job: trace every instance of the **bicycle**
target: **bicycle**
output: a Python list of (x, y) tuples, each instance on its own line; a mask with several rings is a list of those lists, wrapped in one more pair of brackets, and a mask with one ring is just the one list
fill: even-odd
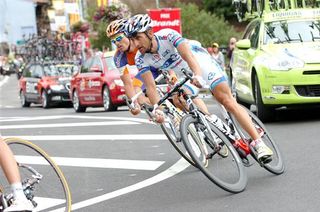
[(265, 2), (260, 2), (263, 0), (232, 0), (232, 4), (235, 8), (235, 13), (239, 22), (241, 22), (246, 20), (250, 18), (253, 18), (257, 16), (261, 16), (263, 11)]
[[(248, 157), (250, 155), (264, 168), (274, 174), (279, 175), (283, 173), (285, 168), (280, 150), (261, 121), (250, 111), (246, 109), (262, 139), (274, 152), (272, 160), (263, 162), (258, 160), (254, 150), (250, 144), (250, 137), (241, 127), (233, 115), (226, 111), (224, 107), (219, 104), (223, 116), (226, 122), (224, 122), (216, 116), (207, 116), (198, 109), (191, 100), (189, 95), (180, 90), (178, 95), (182, 95), (186, 101), (190, 112), (181, 120), (180, 130), (183, 142), (189, 154), (198, 167), (211, 181), (224, 190), (234, 193), (239, 193), (245, 189), (247, 182), (247, 176), (244, 167), (248, 167), (252, 165)], [(218, 158), (214, 157), (224, 145), (229, 149), (229, 156), (226, 158)], [(210, 160), (208, 166), (203, 166), (201, 160), (199, 162), (199, 155), (201, 158), (205, 157)], [(196, 129), (197, 134), (193, 133), (189, 133), (190, 129)], [(185, 74), (190, 80), (192, 77)]]
[[(46, 152), (36, 145), (28, 141), (18, 138), (6, 138), (5, 141), (9, 146), (15, 156), (19, 170), (25, 195), (26, 195), (27, 199), (31, 201), (34, 206), (36, 211), (50, 211), (55, 210), (69, 212), (71, 211), (71, 197), (69, 188), (66, 180), (62, 172), (55, 162), (50, 157)], [(4, 210), (5, 208), (10, 206), (13, 200), (13, 195), (10, 190), (9, 186), (2, 173), (0, 174), (0, 212)]]
[(296, 8), (298, 4), (297, 4), (296, 0), (232, 0), (232, 4), (235, 8), (235, 13), (239, 22), (242, 22), (243, 20), (247, 20), (251, 18), (260, 17), (262, 16), (264, 11), (268, 12), (271, 11), (277, 11), (281, 9), (287, 9), (291, 8), (292, 9)]
[[(174, 106), (172, 102), (169, 99), (173, 93), (175, 93), (185, 82), (182, 81), (174, 86), (171, 86), (170, 90), (165, 92), (160, 88), (163, 87), (168, 88), (167, 84), (166, 86), (159, 85), (159, 82), (164, 79), (169, 79), (167, 72), (159, 70), (160, 74), (155, 80), (157, 86), (157, 90), (161, 98), (157, 105), (162, 105), (164, 109), (163, 111), (166, 118), (164, 122), (160, 124), (162, 130), (168, 139), (177, 152), (188, 162), (195, 167), (195, 164), (190, 157), (186, 151), (182, 142), (179, 130), (179, 125), (181, 120), (185, 113), (178, 108)], [(129, 109), (135, 109), (134, 103), (138, 98), (142, 94), (146, 93), (146, 88), (134, 95), (131, 99), (126, 97), (124, 98)], [(142, 108), (146, 113), (152, 121), (153, 117), (152, 110), (158, 106), (152, 106), (145, 104), (143, 104)], [(208, 161), (204, 158), (203, 162), (204, 164)]]

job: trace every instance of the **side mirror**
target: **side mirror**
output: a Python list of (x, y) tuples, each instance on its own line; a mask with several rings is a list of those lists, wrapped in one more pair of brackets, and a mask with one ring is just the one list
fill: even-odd
[(90, 72), (98, 72), (102, 73), (101, 67), (97, 66), (99, 65), (94, 65), (96, 66), (92, 66), (90, 69)]
[(242, 50), (245, 50), (250, 48), (251, 47), (251, 43), (249, 39), (242, 39), (244, 40), (240, 40), (236, 43), (236, 47)]

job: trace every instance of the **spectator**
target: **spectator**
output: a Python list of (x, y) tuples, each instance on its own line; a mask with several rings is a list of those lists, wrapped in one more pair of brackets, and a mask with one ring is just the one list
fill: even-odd
[[(233, 78), (230, 66), (232, 61), (232, 57), (233, 51), (235, 47), (235, 45), (237, 41), (235, 37), (231, 37), (229, 41), (229, 42), (227, 50), (227, 55), (226, 53), (228, 62), (227, 68), (226, 70), (230, 80), (231, 80), (232, 80)], [(233, 86), (231, 81), (229, 83), (229, 85), (232, 87)], [(234, 89), (233, 87), (232, 90)]]
[(228, 47), (227, 50), (227, 57), (229, 60), (230, 62), (232, 55), (233, 51), (235, 47), (235, 45), (237, 41), (235, 37), (231, 37), (229, 41)]
[(94, 48), (93, 51), (93, 55), (96, 56), (101, 56), (103, 54), (102, 51), (101, 52), (98, 48)]
[(212, 46), (212, 51), (213, 51), (211, 55), (212, 55), (212, 56), (217, 62), (221, 67), (224, 71), (225, 69), (225, 63), (224, 54), (223, 56), (222, 52), (220, 52), (219, 48), (219, 44), (217, 43), (213, 43)]
[(207, 50), (210, 55), (214, 54), (213, 53), (213, 51), (212, 47), (207, 47)]
[(85, 59), (86, 60), (87, 60), (93, 56), (93, 52), (92, 49), (86, 48), (84, 49)]

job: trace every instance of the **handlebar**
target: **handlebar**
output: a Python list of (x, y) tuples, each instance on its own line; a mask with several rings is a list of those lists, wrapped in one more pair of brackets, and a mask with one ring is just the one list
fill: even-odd
[[(171, 95), (179, 90), (188, 80), (192, 80), (192, 73), (188, 72), (185, 68), (181, 69), (182, 72), (186, 77), (182, 80), (176, 84), (171, 88), (169, 92), (165, 93), (163, 97), (160, 99), (158, 103), (152, 106), (148, 106), (148, 108), (144, 103), (144, 109), (146, 109), (151, 112), (160, 105), (168, 99)], [(125, 96), (124, 99), (129, 109), (134, 109), (135, 107), (134, 103), (142, 93), (146, 93), (146, 89), (143, 89), (143, 90), (134, 95), (132, 98), (127, 98), (129, 97)], [(163, 70), (159, 70), (160, 74), (161, 73), (155, 80), (156, 84), (160, 82), (163, 79), (169, 79), (168, 72)]]
[[(124, 99), (126, 103), (129, 108), (130, 109), (134, 109), (135, 107), (134, 103), (142, 93), (146, 93), (146, 88), (144, 88), (144, 89), (133, 96), (134, 97), (129, 98), (126, 96), (123, 97), (123, 99)], [(162, 73), (155, 79), (155, 83), (158, 84), (162, 79), (167, 78), (168, 78), (168, 73), (163, 71), (159, 71)]]

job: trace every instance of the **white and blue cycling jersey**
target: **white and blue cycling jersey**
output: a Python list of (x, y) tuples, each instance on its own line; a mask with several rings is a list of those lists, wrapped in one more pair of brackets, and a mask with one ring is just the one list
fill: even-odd
[[(183, 60), (178, 51), (177, 48), (182, 42), (187, 42), (192, 52), (199, 64), (202, 71), (202, 76), (211, 90), (219, 83), (227, 80), (227, 79), (222, 69), (206, 50), (201, 45), (198, 41), (189, 40), (182, 37), (179, 33), (174, 30), (170, 29), (164, 29), (155, 33), (155, 38), (157, 42), (158, 46), (157, 53), (152, 54), (148, 52), (142, 55), (139, 51), (136, 55), (135, 60), (136, 65), (140, 72), (144, 73), (153, 69), (153, 68), (165, 70), (173, 70), (179, 77), (182, 75), (181, 70), (182, 68), (189, 69), (187, 62)], [(193, 92), (194, 85), (193, 87), (190, 83), (185, 86), (191, 86)]]

